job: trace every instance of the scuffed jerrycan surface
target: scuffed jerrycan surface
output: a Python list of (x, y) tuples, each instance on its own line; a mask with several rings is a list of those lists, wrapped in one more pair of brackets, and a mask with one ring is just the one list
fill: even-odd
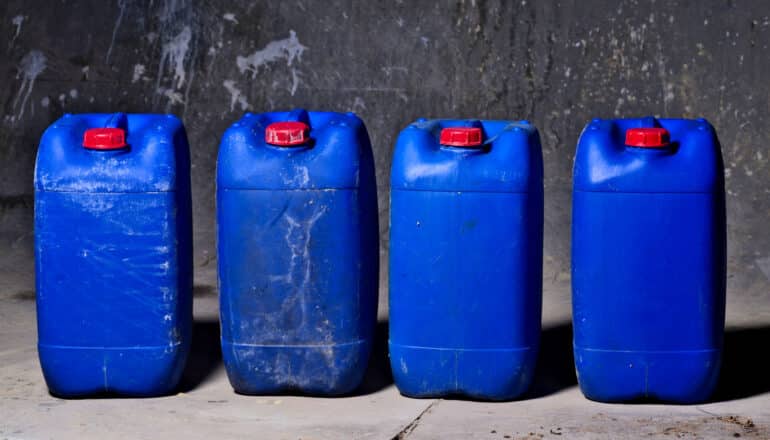
[(369, 357), (376, 319), (378, 276), (378, 213), (373, 159), (368, 135), (362, 121), (353, 114), (297, 111), (247, 114), (226, 132), (220, 146), (217, 177), (218, 246), (223, 358), (231, 384), (239, 393), (260, 394), (293, 391), (314, 394), (341, 394), (353, 390), (361, 382)]
[(178, 119), (170, 115), (118, 114), (66, 115), (47, 129), (41, 140), (35, 171), (35, 243), (39, 354), (45, 379), (51, 392), (64, 398), (106, 393), (141, 396), (171, 393), (178, 383), (190, 345), (192, 316), (191, 210), (188, 144), (183, 126)]
[(538, 131), (527, 122), (492, 121), (420, 120), (403, 130), (397, 142), (391, 178), (390, 295), (390, 359), (396, 385), (404, 395), (419, 397), (461, 395), (482, 399), (499, 400), (515, 398), (526, 391), (532, 379), (539, 342), (541, 306), (543, 202), (542, 159)]
[(650, 119), (593, 120), (584, 130), (579, 141), (574, 169), (572, 244), (572, 278), (575, 361), (581, 390), (590, 399), (602, 401), (627, 401), (637, 399), (654, 399), (683, 403), (703, 401), (713, 392), (718, 376), (722, 346), (725, 306), (725, 219), (723, 167), (719, 143), (711, 125), (706, 120)]

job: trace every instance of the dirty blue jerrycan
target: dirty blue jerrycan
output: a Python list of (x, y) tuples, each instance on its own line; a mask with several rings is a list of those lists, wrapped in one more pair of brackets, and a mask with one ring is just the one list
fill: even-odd
[(350, 392), (360, 384), (368, 362), (376, 321), (379, 251), (377, 196), (371, 143), (363, 123), (355, 114), (299, 111), (247, 114), (226, 131), (220, 145), (217, 168), (218, 259), (223, 358), (229, 380), (236, 392), (244, 394), (269, 394), (289, 392), (320, 395), (338, 395)]
[(708, 398), (714, 389), (718, 376), (723, 337), (725, 305), (725, 204), (723, 166), (719, 142), (713, 128), (706, 120), (660, 119), (649, 117), (640, 119), (594, 120), (585, 128), (579, 140), (574, 167), (572, 243), (572, 280), (575, 363), (581, 390), (589, 399), (607, 402), (645, 400), (685, 403), (699, 402)]
[(538, 131), (529, 122), (442, 120), (419, 120), (402, 131), (397, 141), (391, 173), (391, 211), (389, 288), (390, 322), (390, 361), (396, 385), (402, 394), (414, 397), (462, 396), (479, 399), (502, 400), (516, 398), (526, 391), (532, 379), (538, 350), (541, 319), (543, 206), (543, 166)]
[(98, 394), (113, 394), (129, 396), (150, 396), (171, 393), (177, 385), (190, 347), (192, 316), (192, 247), (189, 149), (183, 124), (172, 115), (128, 114), (67, 114), (45, 130), (40, 144), (35, 171), (35, 245), (38, 347), (43, 374), (51, 393), (62, 397), (79, 397)]

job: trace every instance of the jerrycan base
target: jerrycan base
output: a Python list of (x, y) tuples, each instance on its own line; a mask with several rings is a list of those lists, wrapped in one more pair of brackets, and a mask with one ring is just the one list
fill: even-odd
[(537, 354), (537, 350), (531, 348), (497, 349), (463, 349), (407, 346), (390, 342), (389, 347), (391, 366), (395, 383), (401, 394), (416, 398), (433, 398), (456, 396), (489, 401), (501, 401), (517, 399), (527, 391), (533, 378)]
[(622, 351), (594, 349), (575, 347), (574, 352), (579, 385), (582, 392), (588, 399), (607, 403), (649, 400), (670, 403), (691, 404), (704, 402), (712, 395), (717, 383), (721, 361), (721, 350), (717, 349), (682, 351)]
[(355, 342), (325, 345), (273, 345), (241, 344), (222, 341), (224, 363), (229, 380), (236, 393), (250, 395), (263, 395), (293, 393), (321, 396), (337, 396), (349, 393), (358, 387), (363, 380), (371, 350), (371, 340), (360, 340)]
[(104, 395), (117, 395), (129, 397), (152, 397), (168, 395), (176, 389), (182, 373), (189, 347), (181, 343), (173, 345), (129, 347), (76, 347), (39, 344), (38, 349), (45, 380), (51, 394), (61, 398), (77, 398)]

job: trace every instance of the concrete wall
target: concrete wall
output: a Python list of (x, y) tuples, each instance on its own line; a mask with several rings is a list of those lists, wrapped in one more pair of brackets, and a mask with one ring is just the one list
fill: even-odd
[(379, 179), (383, 256), (387, 249), (388, 182), (393, 143), (398, 131), (417, 117), (532, 119), (542, 133), (546, 174), (545, 291), (567, 292), (569, 269), (571, 167), (576, 140), (583, 126), (593, 117), (629, 117), (649, 115), (708, 118), (717, 129), (723, 145), (727, 174), (729, 238), (729, 288), (732, 295), (752, 302), (770, 292), (770, 170), (767, 143), (770, 108), (770, 5), (764, 1), (653, 1), (549, 0), (383, 1), (325, 0), (321, 1), (65, 0), (4, 0), (0, 10), (0, 245), (28, 252), (31, 247), (32, 177), (37, 142), (44, 128), (65, 112), (173, 112), (185, 120), (192, 147), (196, 250), (196, 263), (207, 268), (214, 257), (214, 173), (218, 139), (225, 128), (247, 110), (257, 112), (298, 107), (357, 112), (367, 124), (374, 145)]

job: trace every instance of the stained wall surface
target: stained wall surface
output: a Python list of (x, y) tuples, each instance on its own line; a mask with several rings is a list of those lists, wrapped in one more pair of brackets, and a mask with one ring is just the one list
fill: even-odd
[(366, 121), (375, 148), (381, 219), (381, 252), (387, 256), (388, 179), (394, 141), (399, 130), (418, 117), (529, 119), (540, 128), (544, 148), (546, 205), (544, 282), (546, 291), (568, 295), (569, 267), (571, 169), (576, 141), (583, 126), (592, 118), (650, 116), (705, 117), (719, 130), (727, 171), (729, 242), (729, 293), (734, 300), (755, 305), (770, 296), (770, 152), (767, 148), (770, 112), (770, 5), (763, 1), (526, 1), (484, 0), (424, 2), (410, 1), (265, 1), (123, 0), (101, 1), (5, 0), (0, 5), (0, 252), (32, 253), (32, 175), (38, 140), (45, 127), (66, 112), (173, 112), (185, 120), (192, 148), (196, 266), (208, 272), (214, 266), (214, 176), (218, 137), (243, 113), (296, 108), (354, 111)]

